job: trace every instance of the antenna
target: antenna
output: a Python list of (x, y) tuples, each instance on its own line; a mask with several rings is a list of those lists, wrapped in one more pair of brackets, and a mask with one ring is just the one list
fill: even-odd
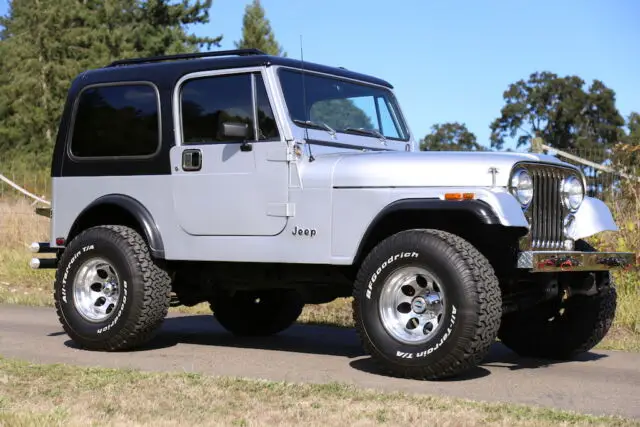
[[(305, 117), (306, 121), (310, 121), (310, 117), (308, 117), (307, 108), (306, 94), (305, 75), (304, 63), (303, 48), (303, 42), (302, 35), (300, 35), (300, 49), (301, 57), (302, 79), (303, 105), (305, 113)], [(311, 145), (309, 142), (308, 130), (308, 126), (304, 126), (305, 135), (305, 139), (309, 147), (309, 162), (313, 162), (315, 159), (312, 153)]]

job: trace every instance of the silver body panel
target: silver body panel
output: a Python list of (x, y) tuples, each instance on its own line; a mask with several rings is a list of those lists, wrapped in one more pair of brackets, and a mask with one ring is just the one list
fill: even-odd
[[(316, 185), (316, 181), (326, 182), (328, 177), (327, 170), (336, 170), (331, 178), (331, 186), (338, 187), (446, 187), (489, 188), (493, 185), (490, 169), (497, 168), (496, 186), (504, 187), (508, 184), (509, 174), (514, 164), (520, 161), (543, 161), (548, 163), (563, 164), (553, 156), (512, 153), (476, 152), (382, 152), (362, 152), (342, 153), (320, 157), (316, 155), (317, 160), (311, 163), (305, 162), (301, 165), (305, 181), (309, 181), (309, 185)], [(329, 163), (326, 167), (320, 168), (317, 163)], [(311, 144), (315, 155), (316, 148)]]
[[(276, 75), (276, 67), (258, 67), (254, 69), (228, 70), (193, 74), (182, 79), (237, 72), (257, 71), (262, 73), (282, 140), (253, 143), (253, 151), (241, 152), (237, 143), (182, 146), (178, 84), (173, 101), (175, 145), (171, 150), (171, 174), (145, 176), (62, 177), (53, 179), (53, 208), (50, 245), (55, 246), (56, 237), (66, 237), (78, 215), (97, 198), (111, 194), (126, 194), (148, 208), (162, 236), (166, 258), (172, 260), (299, 263), (351, 264), (367, 229), (379, 212), (396, 200), (416, 198), (443, 198), (445, 193), (470, 192), (490, 205), (504, 226), (529, 227), (519, 203), (506, 189), (510, 172), (517, 162), (534, 161), (570, 166), (551, 156), (523, 153), (416, 152), (416, 141), (389, 141), (384, 145), (375, 137), (340, 134), (333, 138), (323, 130), (309, 129), (305, 131), (291, 122)], [(587, 197), (576, 215), (572, 238), (583, 238), (605, 230), (617, 230), (609, 211), (602, 202)], [(181, 152), (187, 148), (202, 151), (202, 171), (186, 172), (181, 169)], [(356, 145), (362, 149), (343, 148), (315, 143), (299, 145), (303, 155), (294, 156), (294, 147), (306, 137), (332, 144)], [(363, 152), (363, 149), (388, 150)], [(316, 160), (309, 161), (310, 152)]]
[(603, 231), (617, 231), (618, 229), (611, 212), (604, 202), (598, 199), (590, 197), (586, 197), (576, 214), (576, 219), (572, 227), (569, 228), (569, 236), (574, 239), (582, 239), (596, 234)]
[[(332, 155), (327, 158), (318, 157), (311, 164), (304, 158), (298, 165), (302, 185), (287, 187), (287, 197), (292, 217), (268, 215), (269, 201), (260, 194), (269, 194), (272, 181), (254, 179), (241, 189), (238, 185), (211, 185), (217, 178), (203, 176), (188, 183), (175, 184), (182, 178), (179, 174), (168, 176), (94, 178), (54, 178), (54, 211), (51, 233), (51, 244), (55, 245), (55, 237), (67, 235), (77, 215), (94, 200), (106, 194), (126, 194), (139, 201), (150, 211), (161, 233), (167, 259), (183, 260), (350, 264), (367, 229), (377, 214), (394, 201), (415, 198), (442, 198), (445, 193), (474, 191), (477, 199), (488, 202), (504, 226), (528, 227), (527, 221), (517, 201), (504, 187), (446, 186), (446, 177), (439, 176), (440, 185), (417, 187), (379, 187), (379, 181), (369, 188), (361, 177), (358, 188), (333, 188), (345, 176), (354, 179), (347, 159), (355, 155)], [(587, 197), (577, 213), (572, 234), (573, 239), (583, 238), (607, 230), (618, 230), (608, 209), (601, 201)], [(293, 234), (293, 229), (314, 230), (313, 236)], [(403, 175), (405, 169), (400, 161), (395, 161), (398, 175)], [(219, 201), (232, 199), (243, 192), (247, 196), (226, 204)], [(207, 233), (189, 233), (198, 226), (206, 229)], [(463, 164), (457, 162), (448, 167), (466, 170)], [(394, 180), (393, 168), (387, 166), (390, 181)], [(250, 224), (246, 223), (252, 215), (257, 219)], [(428, 159), (428, 155), (416, 154), (416, 157)], [(475, 181), (487, 179), (481, 174)], [(185, 222), (191, 216), (193, 223)]]

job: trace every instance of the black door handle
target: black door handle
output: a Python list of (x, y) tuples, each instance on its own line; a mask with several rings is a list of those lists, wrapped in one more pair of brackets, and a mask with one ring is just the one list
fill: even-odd
[(182, 154), (182, 169), (185, 171), (196, 171), (201, 170), (202, 166), (202, 154), (201, 150), (197, 149), (185, 149)]

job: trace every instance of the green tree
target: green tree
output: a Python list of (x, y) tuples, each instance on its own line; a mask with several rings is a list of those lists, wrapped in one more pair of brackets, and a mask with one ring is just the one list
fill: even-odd
[(269, 21), (265, 16), (265, 11), (259, 0), (253, 0), (252, 3), (246, 6), (243, 20), (242, 35), (242, 39), (234, 44), (236, 47), (242, 49), (249, 48), (253, 48), (261, 50), (268, 54), (278, 56), (286, 56), (286, 54), (276, 40)]
[[(81, 56), (91, 57), (90, 44), (85, 41), (89, 33), (76, 23), (82, 20), (82, 9), (75, 7), (78, 1), (62, 0), (55, 2), (48, 0), (15, 0), (9, 3), (9, 14), (0, 21), (3, 28), (3, 41), (0, 45), (0, 55), (3, 59), (0, 67), (0, 149), (3, 154), (19, 150), (24, 154), (38, 152), (52, 146), (61, 104), (60, 100), (68, 85), (68, 81), (77, 72), (69, 61), (78, 61)], [(72, 44), (68, 34), (73, 34), (78, 43)]]
[[(118, 27), (131, 32), (127, 35), (123, 34), (121, 37), (126, 48), (133, 48), (136, 54), (149, 55), (149, 56), (198, 51), (201, 46), (209, 49), (213, 46), (219, 46), (223, 36), (209, 37), (202, 37), (187, 33), (185, 27), (198, 24), (204, 24), (209, 22), (209, 10), (212, 4), (212, 0), (183, 0), (179, 2), (173, 2), (169, 0), (109, 0), (116, 4), (123, 3), (129, 8), (130, 13), (122, 13), (122, 5), (117, 10), (115, 18), (122, 22)], [(116, 57), (123, 57), (122, 52), (117, 52)], [(97, 1), (98, 6), (104, 1)], [(108, 18), (106, 22), (110, 22)]]
[(624, 141), (628, 144), (636, 146), (640, 146), (640, 114), (636, 112), (632, 112), (629, 116), (627, 122), (628, 133)]
[(5, 158), (19, 156), (39, 159), (39, 166), (47, 166), (68, 88), (72, 79), (85, 69), (100, 67), (116, 59), (129, 57), (193, 51), (202, 46), (219, 45), (221, 37), (197, 37), (185, 31), (187, 25), (208, 22), (208, 13), (212, 0), (196, 1), (184, 0), (177, 4), (164, 0), (10, 0), (7, 15), (0, 18), (0, 57), (4, 59), (0, 64), (0, 157)]
[(432, 126), (431, 131), (420, 143), (420, 149), (424, 151), (484, 151), (486, 148), (478, 143), (475, 134), (469, 131), (464, 123), (452, 122), (441, 124), (436, 124)]
[(632, 112), (628, 117), (626, 125), (627, 131), (619, 144), (614, 147), (612, 158), (612, 162), (617, 169), (624, 171), (636, 176), (640, 175), (640, 115), (636, 112)]
[(615, 106), (615, 93), (600, 81), (594, 80), (586, 91), (583, 87), (585, 82), (577, 76), (560, 77), (553, 73), (546, 71), (531, 74), (527, 81), (521, 80), (510, 85), (503, 95), (506, 103), (501, 110), (501, 116), (491, 123), (491, 146), (501, 150), (506, 138), (517, 138), (517, 147), (526, 146), (534, 136), (541, 136), (546, 144), (562, 149), (575, 148), (607, 147), (617, 142), (622, 134), (624, 120)]

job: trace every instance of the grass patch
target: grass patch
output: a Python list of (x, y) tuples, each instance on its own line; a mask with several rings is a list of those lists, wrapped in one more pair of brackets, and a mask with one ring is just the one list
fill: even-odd
[(52, 270), (33, 270), (28, 266), (28, 262), (32, 255), (29, 251), (30, 242), (48, 240), (49, 232), (49, 219), (35, 215), (33, 208), (26, 202), (21, 200), (8, 202), (0, 200), (0, 250), (0, 302), (35, 305), (52, 305), (52, 284), (54, 275)]
[(132, 425), (147, 424), (170, 425), (359, 425), (383, 424), (400, 425), (423, 423), (426, 418), (433, 425), (508, 425), (512, 426), (603, 425), (627, 426), (640, 425), (637, 421), (616, 417), (597, 417), (562, 411), (507, 404), (480, 403), (459, 399), (370, 391), (342, 384), (312, 385), (217, 377), (186, 373), (148, 373), (131, 370), (74, 367), (63, 365), (38, 365), (0, 358), (0, 425)]
[[(5, 242), (0, 249), (0, 303), (8, 303), (43, 306), (53, 306), (52, 285), (54, 274), (51, 270), (33, 270), (29, 268), (28, 262), (32, 254), (27, 250), (30, 242), (46, 240), (49, 234), (49, 222), (46, 218), (35, 216), (33, 209), (27, 202), (0, 202), (0, 241)], [(605, 339), (597, 347), (601, 349), (640, 351), (640, 272), (618, 272), (615, 275), (619, 299), (616, 319), (611, 331)], [(318, 324), (342, 327), (353, 327), (351, 308), (351, 298), (340, 298), (330, 303), (319, 305), (306, 305), (299, 320), (299, 323)], [(597, 246), (612, 250), (635, 250), (637, 229), (627, 220), (620, 230), (625, 242), (631, 242), (630, 246), (616, 246), (615, 234), (604, 233), (600, 241), (594, 242)], [(172, 308), (171, 312), (190, 314), (211, 314), (207, 303), (191, 307), (182, 307)]]

